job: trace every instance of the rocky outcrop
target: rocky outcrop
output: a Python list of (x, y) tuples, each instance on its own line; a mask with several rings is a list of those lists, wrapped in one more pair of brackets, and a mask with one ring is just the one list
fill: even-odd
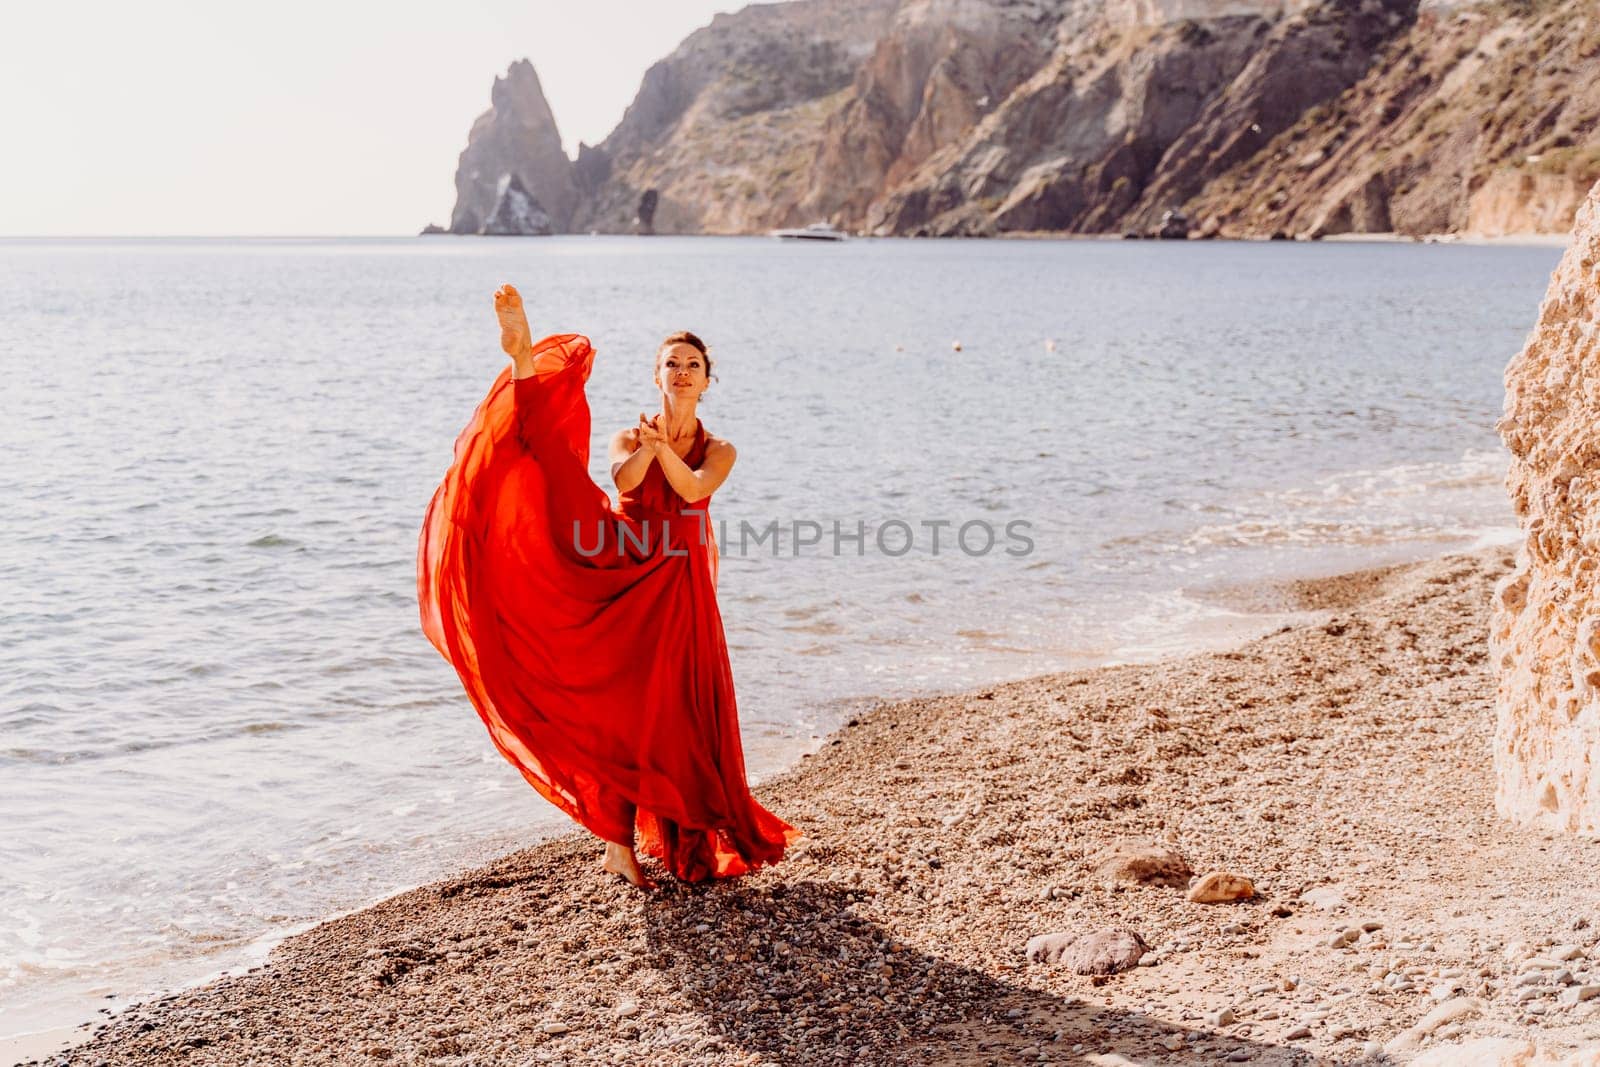
[(895, 12), (898, 0), (798, 0), (788, 3), (754, 4), (736, 13), (720, 15), (646, 72), (641, 88), (616, 129), (595, 150), (607, 160), (608, 176), (578, 214), (577, 229), (625, 233), (634, 230), (643, 193), (652, 189), (658, 193), (652, 226), (659, 233), (754, 233), (793, 221), (830, 117), (846, 103), (850, 86)]
[(1061, 44), (1043, 69), (1021, 86), (964, 145), (931, 158), (914, 178), (884, 198), (863, 221), (880, 233), (1002, 233), (1012, 231), (1116, 232), (1130, 228), (1158, 234), (1164, 212), (1181, 209), (1210, 182), (1257, 152), (1310, 107), (1337, 94), (1363, 76), (1378, 44), (1404, 22), (1416, 0), (1378, 0), (1364, 5), (1327, 4), (1300, 16), (1281, 18), (1281, 5), (1217, 4), (1218, 18), (1168, 21), (1154, 4), (1150, 23), (1081, 17), (1064, 25)]
[[(527, 221), (525, 199), (534, 203), (547, 218), (544, 232), (569, 230), (578, 199), (572, 164), (563, 151), (559, 132), (534, 68), (526, 59), (512, 63), (505, 76), (495, 79), (491, 94), (492, 107), (475, 121), (459, 161), (455, 179), (457, 198), (449, 230), (457, 234), (524, 232), (504, 228)], [(508, 203), (506, 196), (513, 186), (519, 190)], [(498, 229), (488, 230), (493, 218)]]
[(902, 4), (852, 85), (845, 103), (828, 119), (802, 204), (802, 215), (858, 221), (884, 190), (897, 185), (940, 148), (964, 141), (984, 115), (992, 111), (1050, 55), (1050, 41), (1061, 16), (1057, 5), (999, 0), (912, 0)]
[(1498, 673), (1496, 749), (1496, 808), (1508, 819), (1558, 830), (1600, 835), (1600, 438), (1594, 430), (1600, 423), (1600, 186), (1596, 186), (1579, 212), (1572, 242), (1553, 278), (1533, 333), (1506, 371), (1506, 403), (1499, 430), (1512, 456), (1507, 485), (1525, 537), (1514, 572), (1496, 588), (1489, 647)]
[(1278, 230), (1312, 237), (1351, 232), (1447, 233), (1567, 232), (1581, 195), (1600, 177), (1600, 11), (1584, 0), (1556, 0), (1544, 3), (1447, 3), (1425, 0), (1414, 22), (1384, 45), (1363, 78), (1328, 103), (1310, 109), (1262, 149), (1196, 195), (1189, 208), (1200, 218), (1215, 217), (1224, 234), (1250, 235)]
[(1489, 175), (1469, 198), (1466, 231), (1486, 237), (1561, 232), (1570, 224), (1586, 196), (1591, 183), (1584, 174), (1544, 173), (1530, 167), (1501, 169)]

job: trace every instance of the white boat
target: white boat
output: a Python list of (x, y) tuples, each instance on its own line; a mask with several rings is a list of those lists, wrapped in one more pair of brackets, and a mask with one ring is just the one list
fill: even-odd
[(797, 229), (780, 229), (772, 231), (770, 235), (778, 238), (791, 240), (842, 241), (848, 239), (848, 234), (835, 228), (825, 221), (819, 221)]

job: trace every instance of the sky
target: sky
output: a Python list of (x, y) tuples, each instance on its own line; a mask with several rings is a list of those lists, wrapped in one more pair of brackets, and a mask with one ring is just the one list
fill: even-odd
[(275, 0), (268, 4), (215, 0), (86, 0), (77, 4), (7, 3), (0, 44), (0, 235), (412, 235), (429, 222), (449, 223), (456, 163), (473, 120), (487, 108), (493, 79), (519, 57), (534, 62), (570, 154), (581, 140), (596, 144), (616, 125), (648, 67), (716, 13), (745, 7), (745, 0), (439, 0)]

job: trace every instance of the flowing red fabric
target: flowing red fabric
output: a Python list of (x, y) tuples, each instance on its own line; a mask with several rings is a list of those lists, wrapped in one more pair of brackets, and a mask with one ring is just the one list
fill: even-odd
[[(749, 792), (726, 642), (715, 594), (717, 552), (705, 499), (690, 506), (671, 488), (657, 463), (616, 508), (588, 475), (590, 415), (584, 390), (595, 355), (587, 337), (565, 333), (537, 343), (534, 375), (517, 381), (502, 371), (455, 444), (455, 460), (429, 505), (418, 548), (418, 587), (423, 631), (456, 670), (497, 748), (542, 795), (604, 840), (636, 843), (684, 881), (735, 876), (776, 861), (801, 833), (757, 803)], [(699, 424), (686, 464), (695, 469), (705, 458), (705, 429)]]

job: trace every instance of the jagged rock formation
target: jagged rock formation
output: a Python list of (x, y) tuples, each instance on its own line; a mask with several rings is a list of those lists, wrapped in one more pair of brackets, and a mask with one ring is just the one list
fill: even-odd
[(885, 234), (999, 234), (1032, 231), (1159, 234), (1178, 213), (1190, 219), (1189, 236), (1323, 236), (1352, 232), (1562, 232), (1600, 169), (1600, 9), (1583, 0), (793, 0), (718, 16), (648, 71), (637, 96), (613, 134), (567, 162), (530, 66), (514, 64), (463, 155), (452, 232), (474, 232), (493, 207), (493, 187), (512, 172), (545, 207), (556, 230), (634, 232), (645, 192), (658, 191), (655, 232), (748, 233), (825, 218), (843, 228)]
[(449, 231), (456, 234), (526, 232), (506, 229), (486, 230), (492, 217), (499, 218), (498, 226), (513, 225), (524, 206), (518, 200), (506, 204), (507, 178), (514, 178), (522, 196), (535, 201), (547, 220), (545, 232), (569, 230), (579, 197), (571, 165), (562, 148), (560, 135), (534, 68), (526, 59), (511, 64), (505, 76), (496, 78), (491, 93), (492, 107), (475, 121), (459, 161), (455, 181), (457, 196)]
[(1579, 212), (1573, 240), (1551, 282), (1534, 333), (1506, 371), (1506, 403), (1499, 429), (1512, 457), (1507, 484), (1525, 537), (1514, 572), (1496, 588), (1489, 646), (1499, 676), (1496, 745), (1497, 809), (1508, 818), (1557, 830), (1600, 835), (1600, 440), (1594, 430), (1600, 423), (1600, 186), (1596, 186)]

